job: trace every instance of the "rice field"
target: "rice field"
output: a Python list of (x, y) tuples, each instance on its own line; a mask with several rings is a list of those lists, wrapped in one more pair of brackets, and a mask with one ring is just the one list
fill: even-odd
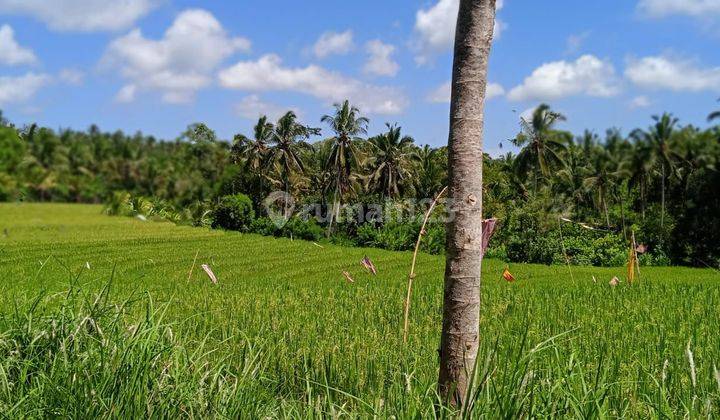
[[(411, 253), (352, 248), (177, 226), (173, 224), (102, 215), (100, 206), (45, 204), (1, 204), (0, 209), (0, 413), (7, 418), (72, 417), (77, 418), (192, 417), (215, 418), (389, 418), (449, 417), (457, 414), (439, 406), (435, 386), (441, 317), (443, 257), (419, 255), (408, 344), (402, 342), (402, 311)], [(712, 270), (643, 267), (639, 283), (608, 286), (612, 276), (624, 277), (624, 268), (565, 267), (510, 265), (516, 283), (503, 281), (504, 262), (486, 259), (483, 272), (482, 343), (471, 406), (460, 416), (497, 418), (540, 417), (603, 418), (717, 417), (720, 413), (720, 273)], [(378, 267), (378, 276), (371, 275), (359, 263), (366, 254)], [(215, 286), (199, 266), (207, 263), (219, 280)], [(342, 272), (347, 271), (355, 282), (347, 282)]]

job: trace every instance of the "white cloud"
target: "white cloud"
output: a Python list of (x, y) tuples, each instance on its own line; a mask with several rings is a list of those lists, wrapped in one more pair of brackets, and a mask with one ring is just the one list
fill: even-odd
[[(451, 95), (451, 83), (449, 80), (429, 93), (427, 100), (432, 103), (449, 103)], [(489, 83), (486, 88), (486, 95), (485, 99), (488, 100), (505, 95), (505, 89), (500, 84), (494, 83)]]
[(249, 51), (251, 42), (244, 38), (231, 38), (213, 15), (205, 10), (194, 9), (183, 11), (166, 31), (162, 39), (154, 40), (145, 38), (139, 29), (135, 29), (126, 35), (116, 39), (109, 46), (102, 61), (103, 67), (119, 69), (120, 73), (128, 82), (124, 92), (133, 94), (120, 95), (127, 101), (133, 99), (136, 91), (145, 90), (158, 91), (162, 93), (162, 99), (169, 103), (184, 103), (191, 102), (198, 91), (208, 86), (212, 81), (212, 74), (224, 60), (237, 51)]
[(657, 18), (673, 15), (684, 15), (696, 17), (704, 17), (710, 14), (720, 14), (720, 0), (641, 0), (638, 4), (638, 9), (642, 14), (650, 17)]
[(31, 72), (21, 76), (14, 77), (4, 76), (0, 77), (0, 105), (25, 102), (29, 100), (36, 94), (39, 89), (51, 82), (51, 76), (43, 74), (36, 74)]
[(382, 76), (394, 76), (398, 73), (400, 66), (392, 57), (396, 49), (393, 45), (383, 43), (381, 40), (378, 39), (367, 42), (365, 47), (369, 57), (364, 66), (364, 72), (375, 75)]
[(630, 61), (625, 71), (625, 76), (638, 86), (650, 89), (664, 89), (676, 91), (689, 91), (693, 92), (708, 91), (720, 92), (720, 67), (702, 68), (696, 62), (664, 56), (650, 56)]
[(629, 105), (631, 109), (645, 108), (650, 106), (651, 105), (651, 101), (645, 96), (640, 95), (632, 99)]
[[(435, 54), (449, 50), (453, 47), (454, 39), (459, 7), (459, 0), (439, 0), (435, 5), (427, 9), (418, 10), (416, 14), (414, 48), (417, 52), (416, 61), (419, 64), (426, 64)], [(497, 40), (500, 37), (501, 33), (507, 26), (504, 22), (496, 18), (494, 30), (494, 35)], [(503, 8), (504, 0), (498, 0), (496, 4), (497, 11)]]
[(509, 99), (514, 101), (535, 100), (543, 101), (577, 95), (585, 95), (599, 97), (609, 97), (618, 94), (620, 90), (613, 65), (607, 61), (603, 61), (592, 55), (583, 55), (574, 62), (560, 61), (546, 63), (535, 69), (531, 75), (526, 78), (522, 84), (511, 89), (508, 95)]
[(13, 14), (31, 16), (47, 24), (51, 29), (63, 31), (85, 31), (118, 30), (126, 28), (133, 24), (136, 20), (144, 16), (158, 4), (160, 0), (117, 0), (113, 1), (101, 0), (0, 0), (0, 13)]
[(256, 61), (242, 61), (230, 67), (219, 72), (219, 82), (223, 87), (254, 92), (271, 91), (289, 91), (298, 92), (310, 95), (330, 103), (348, 99), (365, 112), (380, 114), (396, 114), (402, 112), (408, 104), (408, 100), (398, 88), (368, 84), (316, 65), (299, 68), (283, 67), (281, 58), (273, 53), (261, 57)]
[(276, 121), (289, 110), (291, 110), (300, 117), (301, 113), (298, 108), (290, 107), (284, 107), (277, 104), (267, 102), (263, 100), (257, 95), (253, 94), (245, 97), (238, 103), (235, 106), (235, 110), (238, 115), (244, 118), (251, 119), (256, 119), (263, 115), (267, 116), (270, 121)]
[(135, 101), (136, 93), (137, 89), (135, 85), (131, 84), (122, 87), (118, 92), (115, 97), (115, 102), (120, 103), (129, 103)]
[(350, 52), (354, 48), (353, 35), (352, 30), (348, 30), (342, 33), (334, 32), (327, 32), (323, 33), (313, 46), (313, 52), (316, 57), (321, 59), (334, 54), (342, 55)]
[(10, 65), (33, 64), (37, 62), (37, 58), (32, 50), (20, 46), (15, 39), (14, 34), (14, 30), (7, 24), (0, 26), (0, 64)]
[(531, 121), (535, 112), (538, 106), (534, 106), (526, 109), (520, 113), (519, 118), (522, 120), (527, 121)]
[(60, 81), (67, 84), (76, 86), (81, 85), (84, 79), (85, 75), (82, 71), (75, 69), (67, 68), (60, 71), (59, 77)]

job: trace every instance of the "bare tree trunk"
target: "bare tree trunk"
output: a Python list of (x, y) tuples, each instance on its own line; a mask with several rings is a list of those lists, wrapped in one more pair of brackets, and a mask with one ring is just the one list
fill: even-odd
[(610, 228), (610, 221), (608, 207), (607, 203), (607, 199), (603, 196), (602, 199), (603, 209), (605, 214), (606, 220), (606, 224), (609, 230)]
[(624, 208), (623, 190), (620, 190), (619, 194), (618, 194), (621, 213), (621, 217), (622, 227), (624, 238), (626, 240), (628, 239), (626, 227), (626, 222)]
[(664, 228), (665, 208), (665, 185), (666, 181), (665, 170), (665, 164), (663, 163), (661, 167), (662, 169), (662, 177), (661, 198), (661, 228)]
[(495, 17), (496, 0), (461, 0), (456, 30), (451, 97), (449, 145), (449, 221), (447, 226), (445, 283), (444, 288), (443, 320), (440, 350), (439, 391), (444, 400), (457, 407), (465, 403), (467, 391), (477, 355), (479, 339), (480, 285), (482, 250), (482, 142), (484, 115), (484, 101), (486, 89), (488, 60), (491, 47)]

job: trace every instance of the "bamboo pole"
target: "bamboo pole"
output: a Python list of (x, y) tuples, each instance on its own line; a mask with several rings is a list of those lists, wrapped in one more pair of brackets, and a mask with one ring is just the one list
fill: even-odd
[(409, 313), (410, 303), (413, 281), (415, 277), (415, 266), (421, 240), (425, 233), (425, 227), (433, 210), (441, 196), (446, 192), (447, 187), (444, 187), (435, 198), (428, 209), (426, 213), (415, 245), (411, 268), (408, 280), (407, 294), (404, 306), (404, 325), (403, 342), (406, 343), (407, 341), (409, 326)]

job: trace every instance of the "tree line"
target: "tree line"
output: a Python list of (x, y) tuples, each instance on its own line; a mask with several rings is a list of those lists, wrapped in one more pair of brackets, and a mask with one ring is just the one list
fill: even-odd
[[(89, 203), (107, 202), (119, 191), (188, 211), (196, 218), (206, 215), (227, 196), (242, 193), (249, 197), (255, 214), (262, 215), (262, 201), (271, 191), (289, 191), (299, 203), (319, 203), (328, 215), (320, 229), (342, 242), (355, 242), (369, 231), (379, 232), (366, 245), (403, 249), (412, 244), (417, 222), (408, 229), (376, 223), (364, 227), (340, 217), (345, 206), (390, 202), (401, 208), (404, 198), (433, 198), (448, 182), (447, 147), (420, 146), (397, 125), (388, 124), (382, 133), (368, 137), (369, 119), (346, 100), (318, 121), (333, 134), (315, 142), (322, 129), (301, 122), (291, 110), (274, 122), (261, 116), (250, 135), (237, 134), (231, 141), (223, 141), (205, 124), (193, 124), (172, 142), (141, 134), (107, 133), (92, 125), (87, 131), (55, 130), (34, 125), (15, 127), (0, 114), (0, 201), (55, 201)], [(569, 258), (576, 263), (606, 264), (617, 263), (625, 249), (624, 240), (633, 233), (650, 249), (646, 264), (680, 264), (717, 267), (720, 263), (720, 126), (703, 129), (681, 123), (669, 113), (653, 117), (648, 127), (625, 134), (614, 128), (601, 135), (589, 131), (576, 135), (556, 126), (566, 118), (543, 103), (527, 119), (521, 118), (519, 134), (508, 141), (519, 150), (496, 157), (484, 155), (484, 216), (499, 218), (501, 225), (493, 246), (495, 256), (514, 261), (560, 263)], [(709, 114), (709, 121), (720, 121), (720, 111)], [(438, 244), (431, 249), (440, 251), (445, 247)]]

